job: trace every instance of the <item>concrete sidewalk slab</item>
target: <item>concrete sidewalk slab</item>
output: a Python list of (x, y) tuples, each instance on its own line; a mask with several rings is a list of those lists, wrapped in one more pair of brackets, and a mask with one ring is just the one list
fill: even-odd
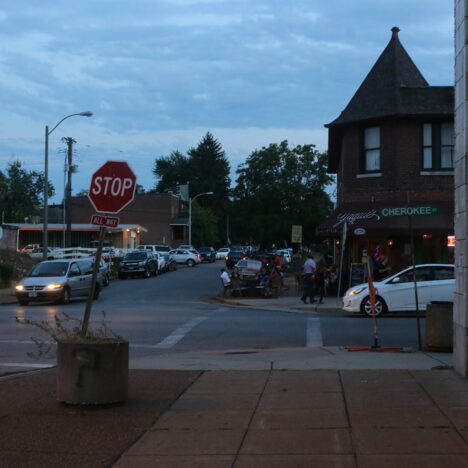
[(212, 351), (160, 354), (156, 356), (148, 356), (130, 359), (130, 366), (134, 369), (220, 370), (281, 370), (356, 369), (431, 369), (439, 367), (451, 367), (453, 363), (453, 353), (424, 352), (411, 349), (404, 353), (388, 352), (378, 352), (368, 351), (350, 352), (341, 347), (310, 347), (308, 348), (292, 348), (260, 350), (252, 350)]

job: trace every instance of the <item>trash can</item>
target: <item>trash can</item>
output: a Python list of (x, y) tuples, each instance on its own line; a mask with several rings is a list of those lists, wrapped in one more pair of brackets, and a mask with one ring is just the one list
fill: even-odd
[(432, 302), (427, 306), (426, 317), (426, 345), (429, 349), (439, 351), (451, 351), (453, 348), (453, 302)]

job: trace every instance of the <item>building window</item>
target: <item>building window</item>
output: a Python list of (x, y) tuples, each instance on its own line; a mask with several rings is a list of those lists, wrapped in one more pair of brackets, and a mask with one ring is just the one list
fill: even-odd
[(443, 170), (453, 170), (454, 135), (454, 128), (453, 123), (423, 123), (423, 170), (430, 170), (434, 171)]
[(364, 172), (380, 171), (380, 127), (369, 127), (364, 130)]

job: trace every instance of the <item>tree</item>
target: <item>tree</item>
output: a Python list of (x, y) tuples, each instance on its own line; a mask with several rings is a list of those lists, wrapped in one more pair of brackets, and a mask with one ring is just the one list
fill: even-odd
[(189, 161), (188, 158), (178, 151), (173, 151), (169, 156), (157, 158), (153, 169), (153, 173), (159, 180), (155, 188), (160, 192), (163, 192), (170, 189), (173, 189), (182, 184), (186, 184), (189, 179), (190, 173)]
[[(156, 189), (163, 191), (182, 185), (189, 184), (189, 196), (193, 197), (200, 193), (213, 192), (213, 195), (197, 199), (198, 206), (210, 210), (210, 215), (205, 214), (203, 219), (210, 223), (210, 227), (205, 229), (206, 234), (204, 238), (204, 243), (215, 244), (219, 241), (219, 232), (224, 231), (226, 206), (229, 202), (230, 178), (229, 179), (230, 166), (220, 143), (208, 131), (196, 147), (189, 149), (186, 156), (177, 151), (172, 152), (169, 156), (156, 159), (153, 171), (154, 175), (159, 178)], [(192, 215), (192, 222), (195, 227), (198, 222), (198, 213), (194, 211)]]
[[(5, 172), (0, 171), (0, 212), (4, 212), (4, 219), (9, 222), (24, 222), (24, 219), (40, 214), (41, 205), (43, 204), (44, 177), (43, 173), (35, 171), (28, 171), (22, 168), (22, 164), (19, 160), (9, 163)], [(48, 188), (48, 193), (49, 197), (53, 196), (55, 191), (53, 186), (49, 181)]]
[(334, 180), (326, 173), (327, 163), (327, 154), (316, 151), (314, 145), (306, 145), (289, 148), (287, 140), (277, 144), (272, 144), (252, 153), (236, 172), (238, 176), (233, 194), (234, 200), (231, 216), (231, 237), (267, 245), (274, 243), (278, 246), (290, 241), (292, 225), (303, 225), (303, 242), (310, 242), (314, 235), (315, 227), (332, 210), (332, 204), (325, 188)]

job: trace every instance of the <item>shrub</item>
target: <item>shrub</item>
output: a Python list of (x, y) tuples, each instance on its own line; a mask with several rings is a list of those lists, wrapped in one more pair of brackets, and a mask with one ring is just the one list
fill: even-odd
[(0, 287), (6, 287), (10, 285), (10, 283), (14, 278), (14, 269), (11, 265), (4, 263), (0, 262)]

